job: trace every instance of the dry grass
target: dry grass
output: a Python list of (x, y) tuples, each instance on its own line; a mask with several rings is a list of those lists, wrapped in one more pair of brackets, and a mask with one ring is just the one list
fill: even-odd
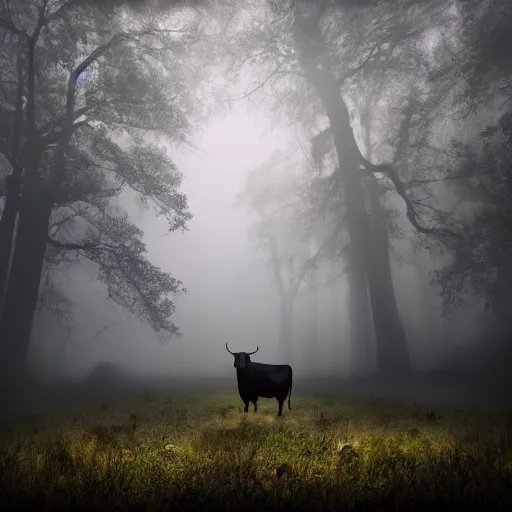
[(258, 413), (244, 414), (238, 395), (216, 393), (208, 396), (168, 397), (148, 396), (85, 408), (70, 414), (46, 416), (27, 415), (10, 424), (3, 424), (0, 451), (0, 501), (10, 509), (137, 510), (272, 510), (293, 508), (297, 510), (424, 510), (428, 509), (493, 510), (512, 506), (508, 495), (512, 486), (512, 416), (504, 411), (446, 410), (399, 405), (383, 400), (341, 399), (295, 396), (290, 410), (281, 418), (276, 418), (277, 402), (262, 400)]

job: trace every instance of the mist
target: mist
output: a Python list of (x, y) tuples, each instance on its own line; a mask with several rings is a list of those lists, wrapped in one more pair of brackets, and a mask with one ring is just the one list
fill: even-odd
[[(326, 262), (320, 268), (326, 277), (335, 276), (334, 282), (317, 292), (315, 299), (318, 315), (316, 332), (310, 330), (311, 293), (305, 285), (297, 296), (293, 357), (281, 361), (278, 348), (279, 300), (271, 273), (248, 234), (258, 215), (239, 203), (238, 198), (251, 172), (291, 140), (290, 131), (272, 127), (265, 115), (255, 113), (246, 100), (240, 100), (231, 112), (214, 118), (193, 141), (194, 147), (182, 146), (170, 148), (175, 162), (184, 175), (182, 187), (194, 217), (185, 232), (168, 233), (165, 221), (140, 205), (135, 194), (128, 192), (120, 198), (119, 205), (142, 229), (151, 262), (180, 279), (188, 291), (175, 298), (176, 308), (174, 319), (183, 335), (162, 343), (151, 328), (108, 299), (106, 286), (95, 279), (96, 266), (84, 259), (70, 272), (59, 272), (53, 277), (72, 304), (72, 326), (62, 326), (62, 322), (46, 313), (37, 314), (28, 361), (37, 378), (52, 384), (87, 381), (89, 374), (106, 363), (133, 381), (129, 389), (155, 386), (159, 389), (182, 384), (184, 389), (208, 384), (222, 386), (235, 380), (231, 356), (224, 351), (226, 341), (233, 351), (250, 351), (259, 346), (258, 361), (293, 364), (304, 382), (298, 384), (299, 389), (339, 392), (328, 381), (345, 382), (354, 376), (352, 349), (349, 345), (348, 315), (338, 314), (347, 308), (347, 283), (339, 262)], [(436, 289), (428, 284), (426, 276), (440, 261), (426, 252), (416, 253), (402, 240), (392, 240), (392, 247), (406, 263), (392, 262), (395, 291), (407, 334), (414, 368), (419, 371), (436, 369), (459, 358), (466, 348), (475, 346), (479, 339), (478, 304), (461, 308), (449, 319), (443, 318), (440, 298)], [(442, 389), (426, 394), (426, 400), (439, 400), (448, 390)], [(376, 392), (360, 383), (351, 392)], [(421, 393), (397, 393), (420, 401)], [(401, 221), (401, 228), (410, 233), (411, 228), (406, 219)], [(401, 208), (400, 199), (395, 197), (389, 207)], [(108, 383), (96, 398), (109, 394)]]
[(74, 305), (74, 319), (77, 325), (69, 332), (61, 333), (48, 331), (37, 352), (34, 346), (32, 363), (42, 373), (43, 361), (47, 361), (46, 378), (54, 378), (55, 347), (49, 347), (47, 342), (62, 343), (67, 349), (64, 364), (68, 377), (83, 376), (99, 362), (108, 361), (119, 363), (139, 375), (165, 377), (199, 375), (212, 376), (227, 375), (232, 365), (226, 355), (224, 346), (226, 342), (241, 349), (258, 345), (272, 358), (275, 354), (276, 337), (275, 300), (270, 278), (255, 254), (246, 233), (252, 221), (251, 214), (236, 204), (237, 196), (250, 170), (271, 153), (285, 137), (277, 131), (264, 135), (268, 127), (251, 116), (242, 105), (232, 114), (213, 121), (195, 143), (200, 150), (180, 148), (173, 152), (173, 157), (184, 175), (183, 188), (194, 216), (185, 233), (167, 233), (165, 221), (138, 207), (133, 195), (120, 200), (121, 207), (134, 217), (143, 231), (151, 261), (164, 270), (171, 272), (186, 285), (187, 293), (177, 298), (176, 322), (184, 335), (162, 345), (151, 329), (105, 300), (105, 287), (94, 280), (94, 267), (84, 262), (79, 264), (72, 275), (59, 275), (59, 282)]
[[(112, 207), (125, 214), (142, 233), (150, 264), (180, 281), (187, 291), (168, 295), (173, 304), (172, 321), (181, 334), (167, 339), (134, 311), (148, 305), (128, 307), (98, 276), (98, 264), (78, 249), (76, 262), (54, 265), (40, 283), (42, 301), (44, 280), (59, 291), (57, 310), (38, 308), (34, 315), (26, 362), (35, 380), (52, 385), (84, 381), (105, 363), (138, 381), (200, 381), (205, 378), (235, 384), (234, 364), (224, 345), (239, 353), (259, 350), (254, 361), (294, 366), (298, 383), (306, 389), (375, 378), (383, 368), (381, 332), (376, 311), (387, 299), (375, 298), (371, 276), (358, 293), (354, 292), (347, 249), (352, 242), (361, 259), (375, 234), (358, 248), (350, 223), (361, 223), (361, 213), (341, 219), (341, 235), (332, 216), (350, 209), (347, 183), (340, 188), (339, 203), (319, 213), (305, 195), (328, 182), (337, 183), (342, 146), (369, 162), (397, 161), (400, 145), (406, 144), (396, 165), (408, 197), (385, 172), (371, 171), (375, 183), (384, 190), (379, 208), (389, 217), (384, 253), (388, 253), (390, 295), (396, 303), (395, 319), (389, 325), (389, 341), (403, 336), (412, 373), (428, 382), (443, 371), (454, 380), (470, 380), (484, 370), (485, 338), (500, 322), (486, 315), (485, 293), (474, 289), (452, 308), (447, 290), (449, 277), (433, 279), (431, 275), (453, 266), (458, 249), (438, 236), (437, 229), (458, 229), (478, 216), (477, 204), (452, 187), (442, 169), (459, 169), (472, 160), (451, 147), (453, 140), (481, 155), (486, 146), (479, 133), (499, 121), (504, 94), (479, 98), (478, 108), (460, 119), (440, 107), (448, 103), (455, 110), (467, 100), (456, 97), (456, 86), (448, 99), (439, 97), (427, 74), (444, 66), (442, 28), (449, 31), (454, 49), (464, 46), (460, 14), (454, 3), (416, 42), (414, 57), (426, 69), (412, 79), (409, 70), (388, 75), (376, 93), (363, 74), (360, 82), (347, 80), (342, 99), (350, 112), (355, 149), (336, 136), (331, 112), (320, 111), (326, 100), (312, 78), (309, 89), (300, 89), (291, 78), (288, 86), (301, 100), (282, 94), (281, 83), (264, 80), (265, 62), (259, 62), (249, 40), (238, 56), (233, 48), (217, 49), (205, 42), (198, 52), (192, 44), (184, 58), (190, 65), (176, 64), (183, 82), (192, 77), (190, 91), (181, 91), (184, 112), (189, 108), (192, 127), (185, 141), (178, 142), (150, 133), (145, 140), (166, 153), (184, 179), (178, 187), (193, 217), (184, 229), (169, 230), (170, 215), (157, 215), (137, 187), (127, 187), (109, 200)], [(404, 113), (404, 105), (414, 96), (420, 113), (425, 98), (435, 98), (440, 109), (415, 143), (397, 138), (406, 117), (410, 123), (419, 113)], [(308, 77), (307, 61), (293, 61), (304, 37), (269, 30), (269, 36), (292, 48), (282, 52), (280, 64), (288, 60)], [(272, 12), (271, 7), (254, 4), (231, 23), (242, 32)], [(264, 217), (265, 207), (286, 208), (285, 197), (295, 202), (294, 214)], [(333, 133), (318, 162), (312, 143), (326, 129)], [(79, 84), (85, 91), (102, 73), (99, 60)], [(218, 13), (205, 24), (204, 40), (213, 35), (223, 15)], [(419, 178), (429, 180), (424, 199), (414, 187)], [(268, 243), (280, 246), (283, 254), (269, 256)], [(362, 297), (358, 311), (351, 309), (352, 294)], [(290, 326), (284, 326), (283, 307), (289, 307)], [(128, 127), (120, 139), (127, 149), (130, 143)], [(368, 175), (362, 180), (363, 194), (369, 194)], [(128, 28), (132, 22), (125, 14), (120, 19)], [(159, 83), (161, 92), (176, 84)], [(412, 219), (430, 227), (418, 230)], [(332, 9), (332, 20), (345, 11)], [(54, 242), (62, 249), (70, 240)], [(349, 59), (338, 49), (340, 62)], [(297, 106), (310, 101), (309, 110)], [(368, 202), (367, 211), (377, 215)]]

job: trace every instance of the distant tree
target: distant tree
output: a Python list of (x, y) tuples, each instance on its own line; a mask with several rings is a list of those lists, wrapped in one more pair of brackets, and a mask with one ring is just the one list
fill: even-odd
[(259, 220), (250, 228), (250, 235), (255, 239), (257, 246), (263, 253), (271, 270), (280, 301), (279, 348), (282, 357), (291, 357), (293, 346), (293, 316), (296, 299), (301, 285), (315, 261), (309, 257), (308, 241), (303, 231), (298, 230), (294, 219), (300, 204), (297, 197), (297, 162), (278, 150), (268, 160), (250, 173), (245, 187), (238, 200), (258, 214)]
[(85, 377), (82, 383), (86, 386), (98, 396), (102, 396), (106, 392), (120, 390), (129, 386), (133, 381), (133, 377), (130, 373), (129, 370), (122, 365), (109, 362), (99, 362)]
[[(307, 300), (307, 310), (305, 336), (305, 341), (306, 345), (304, 350), (305, 360), (305, 368), (309, 368), (313, 372), (317, 369), (317, 365), (320, 347), (320, 330), (319, 311), (320, 307), (319, 303), (320, 293), (320, 277), (319, 279), (320, 270), (319, 265), (316, 265), (309, 270), (306, 282)], [(312, 258), (315, 255), (314, 250), (309, 253)]]
[(128, 188), (140, 195), (144, 203), (169, 220), (169, 230), (183, 229), (190, 218), (185, 196), (179, 192), (181, 175), (167, 153), (149, 134), (177, 142), (186, 140), (192, 113), (200, 117), (200, 102), (192, 103), (200, 81), (200, 66), (191, 69), (187, 62), (194, 57), (194, 44), (199, 44), (200, 25), (186, 11), (177, 16), (149, 10), (138, 13), (128, 11), (124, 2), (29, 1), (3, 4), (0, 8), (0, 37), (4, 49), (0, 62), (2, 73), (0, 81), (0, 152), (10, 167), (4, 189), (5, 196), (0, 225), (0, 287), (3, 303), (0, 331), (4, 377), (13, 379), (23, 374), (33, 315), (38, 301), (42, 271), (48, 247), (90, 259), (98, 265), (98, 278), (106, 283), (112, 299), (149, 323), (157, 331), (178, 334), (178, 329), (171, 320), (175, 307), (170, 297), (183, 289), (180, 282), (146, 260), (142, 233), (116, 205), (115, 200)]

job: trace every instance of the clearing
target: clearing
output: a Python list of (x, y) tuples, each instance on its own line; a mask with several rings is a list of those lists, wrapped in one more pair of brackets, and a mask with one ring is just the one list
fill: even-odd
[(401, 403), (390, 399), (309, 395), (299, 392), (292, 394), (292, 410), (277, 418), (277, 401), (260, 399), (258, 413), (244, 414), (237, 392), (216, 390), (208, 392), (195, 390), (132, 396), (74, 408), (66, 412), (33, 413), (0, 422), (0, 501), (6, 509), (91, 510), (322, 510), (507, 510), (512, 508), (512, 414), (502, 408), (435, 406)]

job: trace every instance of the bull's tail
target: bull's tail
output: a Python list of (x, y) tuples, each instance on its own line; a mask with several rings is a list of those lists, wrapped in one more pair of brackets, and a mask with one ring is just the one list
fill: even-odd
[(292, 391), (293, 379), (293, 374), (291, 369), (290, 380), (290, 385), (288, 397), (288, 407), (290, 411), (291, 409), (291, 403), (290, 403)]

